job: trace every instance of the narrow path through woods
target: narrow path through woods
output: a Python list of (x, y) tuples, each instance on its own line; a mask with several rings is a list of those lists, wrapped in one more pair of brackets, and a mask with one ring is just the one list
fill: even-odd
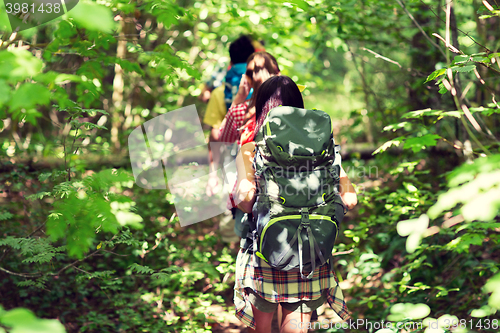
[[(225, 307), (218, 304), (211, 305), (206, 311), (211, 314), (210, 318), (214, 320), (216, 324), (210, 324), (213, 333), (248, 333), (247, 328), (234, 316), (234, 305), (232, 299), (232, 289), (234, 283), (231, 284), (231, 292), (227, 291), (224, 296), (226, 302)], [(342, 321), (331, 308), (323, 304), (318, 310), (318, 319), (313, 327), (325, 327), (325, 323), (331, 327), (337, 323), (341, 323)], [(343, 291), (346, 301), (350, 301), (352, 297), (349, 293), (349, 289), (356, 284), (357, 276), (353, 276), (346, 280), (347, 272), (341, 268), (337, 268), (339, 275), (344, 279), (340, 281), (340, 286)], [(349, 225), (356, 222), (358, 215), (358, 208), (349, 212), (342, 224), (344, 229), (349, 227)], [(379, 179), (373, 181), (364, 183), (365, 189), (371, 187), (380, 185)], [(272, 332), (279, 332), (279, 326), (275, 315), (273, 322), (273, 327)], [(377, 278), (370, 282), (374, 285), (378, 283)], [(334, 257), (334, 260), (340, 260), (343, 255)], [(309, 333), (317, 332), (319, 330), (313, 329)]]

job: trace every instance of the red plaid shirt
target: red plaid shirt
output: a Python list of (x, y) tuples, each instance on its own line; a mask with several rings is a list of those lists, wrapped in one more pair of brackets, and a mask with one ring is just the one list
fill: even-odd
[(219, 131), (219, 141), (224, 142), (239, 142), (240, 136), (239, 130), (244, 124), (245, 120), (245, 116), (247, 112), (249, 102), (248, 100), (238, 105), (232, 105), (229, 109), (226, 115), (221, 127)]

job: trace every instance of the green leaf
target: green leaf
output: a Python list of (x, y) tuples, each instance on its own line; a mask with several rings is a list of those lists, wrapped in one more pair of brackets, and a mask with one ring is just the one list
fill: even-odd
[(378, 154), (378, 153), (386, 151), (389, 148), (394, 145), (395, 146), (399, 146), (404, 139), (404, 137), (399, 137), (392, 140), (390, 140), (385, 143), (372, 153), (372, 155)]
[(429, 75), (424, 83), (426, 83), (437, 78), (438, 77), (446, 73), (446, 68), (442, 68), (437, 70), (436, 70)]
[(30, 310), (22, 308), (17, 308), (9, 311), (0, 313), (0, 322), (4, 325), (12, 328), (8, 331), (11, 333), (62, 333), (66, 332), (64, 327), (58, 320), (50, 319), (38, 319)]
[(476, 65), (470, 65), (466, 66), (455, 66), (451, 67), (452, 70), (460, 73), (463, 72), (469, 72), (473, 71), (476, 67)]
[(409, 130), (411, 127), (411, 123), (409, 122), (403, 121), (405, 122), (402, 122), (395, 124), (388, 125), (384, 127), (383, 131), (392, 131), (394, 132), (398, 130), (398, 129), (405, 128), (405, 130)]
[(441, 136), (434, 134), (427, 134), (420, 137), (417, 137), (406, 139), (404, 144), (403, 149), (412, 149), (414, 153), (416, 153), (423, 149), (427, 147), (434, 146), (437, 144), (437, 140), (442, 138), (441, 137)]
[(15, 216), (9, 212), (0, 212), (0, 221), (3, 221), (11, 219), (11, 218)]
[[(8, 16), (4, 8), (3, 1), (0, 5), (0, 31), (7, 32), (11, 33), (12, 31)], [(1, 333), (1, 328), (0, 331)]]
[(439, 196), (436, 204), (429, 209), (428, 213), (431, 218), (435, 218), (443, 212), (452, 208), (461, 203), (463, 204), (461, 211), (466, 221), (480, 220), (483, 221), (490, 221), (497, 215), (500, 208), (500, 170), (500, 154), (477, 158), (472, 164), (465, 164), (452, 171), (448, 176), (448, 185), (450, 189)]
[(78, 24), (87, 29), (101, 31), (106, 33), (110, 33), (115, 29), (115, 24), (112, 13), (110, 9), (104, 6), (96, 4), (92, 2), (79, 2), (77, 6), (66, 15), (74, 19)]
[(26, 196), (24, 197), (28, 200), (32, 201), (36, 200), (40, 200), (44, 198), (45, 196), (49, 196), (53, 194), (51, 192), (41, 191), (43, 192), (38, 192), (38, 193)]
[(423, 213), (418, 219), (412, 219), (398, 222), (397, 227), (397, 231), (400, 236), (408, 236), (406, 243), (406, 248), (407, 252), (412, 253), (417, 249), (419, 245), (423, 235), (426, 231), (429, 225), (429, 217)]
[(161, 269), (161, 272), (170, 273), (178, 273), (182, 271), (182, 268), (178, 266), (171, 266)]
[(476, 57), (472, 57), (472, 61), (477, 62), (485, 63), (489, 63), (490, 62), (490, 58), (482, 56), (474, 56)]
[(102, 126), (89, 122), (83, 122), (79, 123), (82, 124), (86, 130), (98, 129), (99, 130), (106, 130), (108, 129), (104, 126)]
[(461, 111), (456, 110), (458, 111), (450, 111), (442, 112), (441, 115), (443, 117), (451, 117), (460, 118), (464, 113), (464, 112), (460, 110)]
[(11, 83), (15, 84), (27, 78), (37, 75), (42, 70), (43, 62), (28, 51), (17, 48), (12, 49), (14, 50), (4, 51), (0, 51), (0, 78), (5, 78)]
[(495, 314), (497, 310), (493, 308), (488, 305), (485, 305), (480, 308), (481, 309), (473, 309), (470, 315), (471, 317), (480, 318), (486, 317), (491, 315)]
[(22, 261), (24, 263), (41, 263), (50, 262), (52, 259), (56, 254), (57, 253), (53, 253), (49, 252), (47, 253), (41, 253), (36, 255), (32, 257), (27, 258)]
[(448, 90), (441, 81), (439, 84), (439, 88), (440, 88), (438, 92), (441, 94), (444, 94), (448, 92)]
[(488, 280), (484, 287), (485, 292), (492, 292), (488, 301), (488, 305), (498, 310), (500, 310), (500, 274), (497, 274)]
[(131, 212), (119, 211), (115, 213), (116, 219), (120, 225), (124, 226), (127, 225), (133, 227), (131, 228), (139, 229), (143, 227), (141, 223), (144, 219), (139, 215)]
[(483, 221), (490, 221), (494, 219), (498, 214), (500, 207), (500, 187), (497, 186), (496, 188), (492, 188), (480, 194), (471, 200), (465, 203), (461, 209), (461, 212), (464, 217), (466, 221), (472, 221), (476, 220)]
[(440, 110), (435, 110), (428, 108), (429, 109), (417, 110), (408, 112), (402, 115), (402, 118), (415, 119), (420, 119), (424, 116), (438, 116), (440, 115), (444, 112)]
[(473, 164), (464, 164), (456, 168), (447, 176), (448, 180), (448, 187), (455, 187), (468, 181), (472, 180), (479, 174), (484, 173), (488, 173), (496, 171), (500, 168), (500, 154), (496, 154), (485, 157), (481, 157), (474, 160)]
[(31, 109), (38, 105), (47, 105), (50, 101), (50, 91), (46, 87), (39, 84), (29, 83), (24, 83), (13, 93), (9, 105), (12, 110), (20, 109), (22, 108), (27, 109)]
[(133, 71), (139, 74), (144, 75), (144, 71), (142, 70), (140, 66), (137, 62), (133, 62), (123, 59), (117, 59), (117, 61), (123, 69), (129, 72), (133, 72)]
[[(9, 86), (5, 80), (1, 79), (0, 80), (0, 112), (4, 112), (3, 111), (1, 108), (10, 98), (11, 87)], [(6, 116), (5, 115), (5, 114), (0, 114), (0, 119)]]
[(422, 319), (426, 317), (430, 314), (430, 308), (428, 305), (420, 303), (421, 304), (416, 304), (411, 307), (407, 309), (408, 313), (408, 317), (414, 320), (418, 319)]
[(470, 57), (469, 55), (456, 55), (452, 63), (452, 65), (464, 64), (469, 61)]
[(18, 323), (30, 323), (36, 321), (36, 316), (30, 310), (22, 308), (16, 308), (5, 313), (0, 317), (0, 321), (3, 325), (14, 327), (18, 325)]
[(399, 235), (404, 237), (410, 235), (416, 228), (419, 224), (417, 223), (418, 219), (412, 219), (410, 220), (406, 220), (398, 222), (397, 227), (397, 231)]
[(55, 84), (63, 84), (67, 82), (81, 82), (81, 77), (77, 75), (61, 73), (62, 74), (58, 74), (54, 81)]
[(37, 118), (38, 118), (42, 117), (42, 113), (33, 108), (25, 110), (26, 109), (24, 109), (19, 112), (14, 112), (18, 114), (17, 116), (13, 117), (14, 118), (21, 120), (23, 119), (27, 122), (33, 124), (31, 125), (36, 125), (37, 123)]
[(155, 273), (155, 271), (147, 266), (140, 265), (136, 263), (134, 263), (128, 267), (133, 273), (134, 271), (140, 274), (151, 274)]
[(25, 323), (15, 326), (9, 333), (62, 333), (66, 332), (64, 327), (58, 320), (54, 319), (43, 319), (30, 323)]
[(294, 4), (296, 6), (304, 11), (309, 11), (307, 10), (311, 7), (306, 1), (302, 0), (283, 0), (280, 2), (286, 2)]
[(449, 328), (454, 324), (452, 323), (457, 323), (460, 321), (459, 320), (456, 315), (445, 314), (443, 315), (437, 319), (437, 325), (439, 329), (444, 328)]
[(397, 303), (392, 306), (390, 310), (390, 315), (386, 318), (390, 321), (398, 322), (407, 319), (413, 320), (420, 319), (427, 317), (430, 313), (430, 308), (428, 305), (421, 303), (416, 304), (408, 303)]
[(161, 13), (157, 15), (157, 21), (163, 23), (166, 28), (168, 28), (173, 25), (178, 23), (178, 18), (167, 11), (162, 11)]

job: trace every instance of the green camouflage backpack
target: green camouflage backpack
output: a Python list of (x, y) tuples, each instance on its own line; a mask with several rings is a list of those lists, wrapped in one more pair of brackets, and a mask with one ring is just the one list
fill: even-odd
[(315, 268), (329, 261), (338, 232), (339, 224), (344, 217), (345, 208), (338, 192), (340, 165), (334, 165), (336, 149), (333, 137), (331, 120), (328, 114), (322, 111), (280, 106), (269, 111), (261, 128), (256, 134), (255, 140), (256, 144), (254, 162), (257, 190), (256, 202), (253, 207), (252, 236), (254, 253), (274, 268), (286, 271), (296, 269), (300, 271), (302, 278), (311, 278)]

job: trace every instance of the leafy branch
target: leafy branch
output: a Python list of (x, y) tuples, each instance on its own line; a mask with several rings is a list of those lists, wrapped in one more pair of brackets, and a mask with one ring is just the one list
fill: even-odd
[(72, 105), (66, 108), (61, 108), (55, 105), (59, 112), (64, 111), (68, 113), (69, 117), (67, 118), (70, 129), (68, 135), (71, 135), (71, 129), (75, 131), (71, 145), (68, 152), (66, 145), (66, 140), (67, 136), (66, 134), (63, 139), (64, 161), (65, 169), (67, 173), (67, 177), (68, 181), (71, 181), (71, 170), (68, 166), (68, 160), (67, 162), (69, 156), (77, 154), (79, 147), (75, 148), (75, 144), (77, 140), (83, 138), (85, 135), (79, 133), (84, 127), (87, 130), (106, 130), (106, 127), (89, 122), (81, 122), (77, 119), (84, 117), (86, 114), (93, 113), (99, 113), (105, 115), (109, 115), (109, 113), (103, 110), (89, 109), (84, 109), (79, 106), (75, 101), (69, 101)]
[(2, 271), (8, 274), (22, 277), (33, 278), (43, 276), (59, 276), (61, 273), (70, 268), (76, 268), (75, 265), (84, 261), (89, 258), (93, 257), (94, 256), (98, 253), (102, 251), (100, 250), (96, 250), (88, 255), (81, 259), (79, 259), (63, 267), (56, 272), (46, 273), (42, 272), (30, 273), (21, 273), (13, 272), (2, 267), (0, 267), (0, 271)]
[[(491, 52), (488, 48), (480, 43), (468, 33), (456, 27), (457, 32), (458, 31), (469, 38), (474, 43), (484, 49), (485, 51), (490, 52)], [(446, 21), (441, 18), (434, 10), (431, 6), (427, 4), (422, 0), (420, 0), (421, 4), (428, 8), (433, 14), (437, 19), (444, 23), (446, 23)]]

